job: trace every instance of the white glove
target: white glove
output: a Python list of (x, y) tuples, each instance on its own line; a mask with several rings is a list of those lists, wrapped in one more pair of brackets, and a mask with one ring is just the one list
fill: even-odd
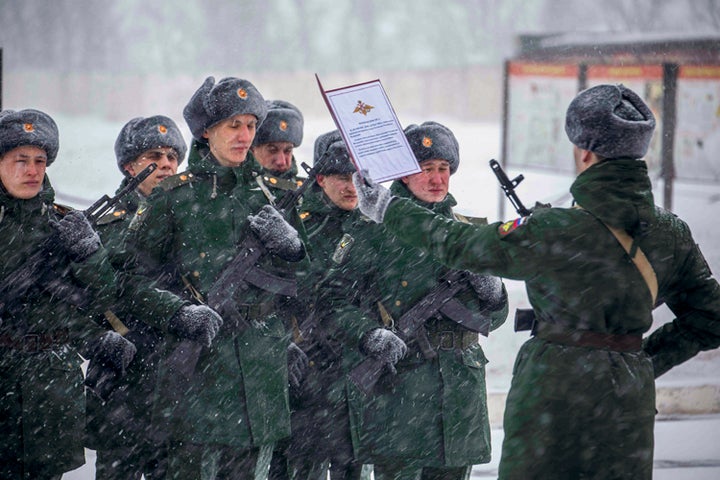
[(389, 204), (394, 197), (388, 189), (372, 181), (367, 170), (362, 171), (363, 179), (356, 171), (353, 175), (353, 180), (358, 196), (358, 207), (362, 213), (377, 223), (382, 223)]

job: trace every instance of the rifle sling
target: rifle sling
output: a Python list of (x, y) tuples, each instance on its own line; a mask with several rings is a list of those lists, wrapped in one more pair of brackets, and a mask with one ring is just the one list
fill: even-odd
[(641, 274), (650, 292), (653, 306), (655, 305), (658, 292), (658, 285), (656, 273), (643, 251), (636, 245), (634, 247), (635, 251), (632, 255), (633, 244), (634, 240), (628, 233), (623, 230), (618, 229), (605, 224), (608, 229), (616, 238), (631, 258), (633, 262)]
[[(610, 231), (630, 257), (643, 278), (650, 292), (652, 300), (653, 307), (657, 301), (658, 287), (657, 276), (652, 266), (643, 251), (634, 243), (634, 239), (624, 230), (612, 227), (598, 218), (599, 221)], [(577, 203), (574, 208), (585, 209)]]
[(247, 282), (261, 289), (274, 294), (292, 297), (297, 297), (297, 283), (295, 278), (287, 278), (272, 274), (261, 269), (256, 266), (251, 266), (245, 278)]
[(483, 316), (473, 314), (473, 312), (456, 299), (453, 298), (448, 301), (440, 308), (440, 312), (451, 320), (465, 328), (474, 332), (479, 333), (487, 337), (489, 334), (490, 322), (486, 320)]

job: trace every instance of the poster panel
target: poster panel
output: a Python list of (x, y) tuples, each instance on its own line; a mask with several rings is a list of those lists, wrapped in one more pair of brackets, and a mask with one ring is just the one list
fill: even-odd
[(550, 64), (518, 62), (510, 62), (508, 68), (508, 109), (505, 165), (516, 167), (529, 167), (571, 172), (575, 171), (572, 153), (572, 145), (567, 138), (564, 129), (565, 113), (570, 102), (577, 93), (578, 79), (578, 65)]
[(677, 113), (674, 152), (676, 178), (720, 183), (720, 65), (715, 65), (680, 66), (678, 74), (676, 109)]

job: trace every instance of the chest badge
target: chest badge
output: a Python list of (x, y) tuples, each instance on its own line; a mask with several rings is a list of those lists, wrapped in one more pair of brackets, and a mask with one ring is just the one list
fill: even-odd
[(334, 252), (332, 256), (332, 260), (335, 264), (340, 265), (344, 263), (348, 255), (355, 240), (351, 235), (345, 233), (337, 244)]

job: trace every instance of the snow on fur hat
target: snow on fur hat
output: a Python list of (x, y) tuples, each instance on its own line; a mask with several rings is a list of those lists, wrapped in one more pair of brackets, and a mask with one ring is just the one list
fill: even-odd
[(350, 157), (346, 146), (339, 131), (335, 130), (321, 135), (316, 139), (314, 146), (314, 164), (317, 174), (327, 175), (353, 173), (356, 169)]
[(570, 141), (579, 148), (593, 152), (607, 159), (623, 157), (638, 159), (646, 154), (656, 123), (652, 111), (636, 93), (624, 86), (604, 84), (587, 89), (579, 93), (569, 105), (566, 116), (565, 130)]
[(174, 121), (168, 117), (160, 115), (145, 118), (138, 117), (131, 120), (123, 126), (116, 140), (114, 149), (117, 160), (118, 167), (125, 176), (130, 175), (123, 167), (134, 160), (144, 152), (152, 148), (165, 147), (173, 148), (178, 153), (178, 166), (182, 163), (185, 157), (187, 146), (182, 134)]
[(418, 125), (412, 124), (406, 127), (404, 131), (410, 146), (416, 158), (419, 163), (433, 159), (442, 159), (448, 161), (450, 165), (450, 171), (452, 175), (457, 171), (459, 164), (459, 145), (455, 136), (448, 128), (434, 121), (428, 121)]
[(257, 129), (253, 144), (255, 146), (273, 142), (291, 142), (296, 148), (302, 143), (304, 122), (303, 116), (299, 109), (290, 103), (282, 100), (274, 100), (270, 101), (266, 101), (267, 114), (261, 127)]
[(21, 111), (6, 110), (0, 111), (0, 156), (15, 148), (26, 145), (33, 146), (43, 149), (47, 154), (47, 167), (55, 160), (59, 147), (59, 135), (57, 126), (53, 119), (45, 113), (34, 109), (26, 109)]
[(206, 129), (225, 119), (242, 114), (254, 115), (257, 119), (257, 128), (263, 123), (267, 113), (267, 107), (264, 99), (252, 83), (246, 80), (233, 77), (225, 77), (216, 84), (213, 76), (206, 78), (202, 86), (195, 92), (182, 112), (194, 138), (199, 141), (207, 143), (203, 135)]

